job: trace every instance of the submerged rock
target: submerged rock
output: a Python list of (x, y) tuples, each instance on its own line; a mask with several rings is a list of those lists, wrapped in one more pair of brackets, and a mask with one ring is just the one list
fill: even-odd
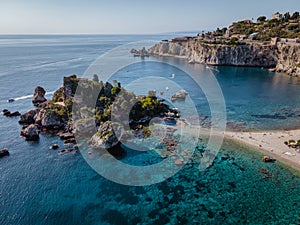
[(74, 146), (76, 147), (70, 148), (69, 148), (58, 151), (58, 154), (65, 154), (66, 153), (77, 152), (78, 148), (79, 147)]
[(46, 92), (47, 91), (43, 90), (45, 89), (39, 86), (37, 86), (34, 91), (34, 93), (33, 97), (32, 102), (34, 105), (35, 106), (39, 106), (39, 104), (44, 102), (48, 100), (44, 97)]
[(59, 148), (60, 147), (56, 144), (54, 144), (50, 146), (49, 149), (50, 149), (54, 150)]
[(38, 141), (39, 139), (39, 131), (37, 126), (33, 124), (30, 124), (30, 125), (24, 128), (21, 132), (21, 136), (25, 137), (26, 141)]

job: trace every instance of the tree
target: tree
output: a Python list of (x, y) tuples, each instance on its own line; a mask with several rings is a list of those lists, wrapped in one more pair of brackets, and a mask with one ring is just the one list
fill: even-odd
[(222, 29), (222, 33), (225, 34), (227, 30), (227, 28), (225, 27), (223, 28)]
[(291, 18), (292, 19), (294, 20), (300, 18), (299, 12), (294, 12)]
[(267, 17), (266, 19), (266, 16), (261, 16), (257, 18), (257, 22), (261, 22), (261, 23), (266, 21)]
[(289, 12), (288, 12), (284, 14), (284, 21), (287, 22), (289, 21), (291, 17)]

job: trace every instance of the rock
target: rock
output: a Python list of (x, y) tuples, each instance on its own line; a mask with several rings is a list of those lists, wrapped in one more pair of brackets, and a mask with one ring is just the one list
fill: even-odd
[(183, 161), (179, 159), (175, 161), (175, 165), (181, 166), (182, 164), (183, 166)]
[(37, 112), (37, 111), (35, 108), (34, 110), (30, 110), (25, 113), (21, 115), (20, 120), (18, 122), (21, 124), (33, 124), (35, 123), (35, 119), (34, 119)]
[(40, 109), (39, 111), (34, 118), (35, 119), (35, 123), (39, 125), (47, 130), (56, 130), (64, 128), (65, 124), (66, 126), (67, 117), (66, 119), (64, 115), (60, 116), (55, 110), (49, 109)]
[(8, 110), (7, 109), (3, 109), (5, 110), (2, 110), (3, 115), (7, 117), (14, 117), (22, 115), (17, 111), (16, 111), (12, 113)]
[(185, 90), (181, 90), (177, 92), (171, 97), (171, 101), (173, 102), (179, 100), (185, 100), (187, 95), (188, 95), (188, 91), (187, 93)]
[(73, 148), (69, 148), (58, 151), (58, 154), (62, 154), (74, 152), (77, 152), (78, 148), (74, 147)]
[(120, 124), (110, 121), (106, 121), (106, 122), (101, 124), (96, 134), (93, 135), (90, 140), (89, 143), (93, 148), (100, 149), (105, 149), (109, 151), (112, 155), (116, 156), (120, 156), (124, 154), (125, 152), (120, 146), (119, 139), (117, 139), (121, 137), (122, 131)]
[(1, 150), (0, 153), (0, 158), (5, 157), (3, 156), (8, 156), (9, 154), (9, 150), (6, 148), (5, 148)]
[(34, 91), (34, 93), (33, 97), (32, 102), (34, 105), (35, 106), (39, 106), (39, 104), (44, 102), (48, 100), (44, 97), (46, 92), (47, 91), (43, 90), (45, 89), (39, 86), (37, 86)]
[(69, 132), (65, 132), (63, 133), (59, 133), (58, 135), (62, 140), (66, 140), (74, 138), (74, 137), (73, 133)]
[(25, 137), (26, 141), (38, 141), (39, 139), (39, 131), (37, 126), (33, 124), (31, 124), (25, 128), (21, 131), (21, 136)]
[(64, 144), (72, 144), (76, 143), (76, 139), (75, 138), (71, 138), (71, 139), (64, 140)]
[(274, 162), (275, 160), (268, 156), (263, 156), (262, 161), (266, 163), (270, 162)]
[(88, 79), (84, 78), (77, 78), (76, 75), (71, 75), (71, 76), (63, 78), (63, 100), (74, 97), (75, 94), (79, 83), (84, 84), (88, 82)]
[(4, 109), (3, 111), (2, 109), (2, 114), (5, 116), (9, 116), (10, 115), (10, 111), (6, 109)]
[(60, 147), (56, 144), (54, 144), (50, 146), (49, 149), (50, 149), (54, 150), (59, 148)]
[(87, 119), (83, 119), (76, 121), (76, 123), (74, 124), (74, 128), (73, 132), (77, 135), (76, 136), (84, 138), (91, 138), (97, 131), (97, 129), (95, 123), (95, 119), (93, 118), (89, 118)]
[(16, 117), (22, 115), (17, 111), (16, 111), (12, 113), (8, 116), (11, 117)]

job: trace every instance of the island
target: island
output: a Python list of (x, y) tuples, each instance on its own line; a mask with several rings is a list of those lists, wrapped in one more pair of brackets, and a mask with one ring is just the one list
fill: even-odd
[[(53, 134), (57, 134), (60, 138), (64, 140), (64, 144), (68, 145), (68, 148), (59, 151), (60, 154), (76, 151), (78, 150), (76, 137), (85, 138), (91, 147), (99, 150), (105, 149), (114, 156), (124, 156), (125, 150), (120, 146), (121, 142), (120, 137), (127, 139), (133, 136), (135, 137), (146, 138), (152, 134), (148, 127), (151, 120), (156, 117), (166, 121), (176, 121), (180, 116), (178, 110), (165, 103), (163, 99), (157, 99), (155, 91), (149, 91), (148, 95), (136, 96), (133, 92), (129, 92), (122, 88), (121, 84), (115, 80), (112, 83), (100, 81), (97, 75), (93, 75), (93, 80), (89, 80), (85, 78), (79, 78), (74, 74), (63, 79), (63, 86), (54, 93), (51, 100), (47, 100), (44, 96), (46, 92), (43, 87), (39, 86), (35, 88), (32, 101), (35, 108), (24, 113), (20, 117), (19, 123), (23, 126), (20, 133), (27, 141), (38, 141), (40, 133)], [(122, 126), (129, 126), (128, 130), (120, 136)], [(48, 148), (55, 150), (59, 148), (56, 143)], [(116, 116), (118, 120), (112, 120), (112, 115)], [(8, 114), (8, 110), (4, 110), (3, 114)], [(95, 102), (89, 101), (94, 98)], [(129, 115), (123, 114), (127, 111)]]

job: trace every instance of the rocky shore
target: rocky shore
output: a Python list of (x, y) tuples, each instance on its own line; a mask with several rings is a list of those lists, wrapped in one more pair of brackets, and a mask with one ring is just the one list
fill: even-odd
[(205, 43), (196, 37), (187, 40), (179, 41), (172, 41), (168, 42), (164, 41), (157, 44), (149, 49), (148, 52), (153, 55), (164, 56), (170, 56), (181, 57), (187, 59), (189, 63), (204, 63), (210, 65), (241, 66), (272, 68), (278, 72), (283, 72), (293, 76), (300, 76), (300, 43), (280, 41), (275, 41), (272, 43), (267, 43), (254, 41), (239, 45), (215, 44)]

